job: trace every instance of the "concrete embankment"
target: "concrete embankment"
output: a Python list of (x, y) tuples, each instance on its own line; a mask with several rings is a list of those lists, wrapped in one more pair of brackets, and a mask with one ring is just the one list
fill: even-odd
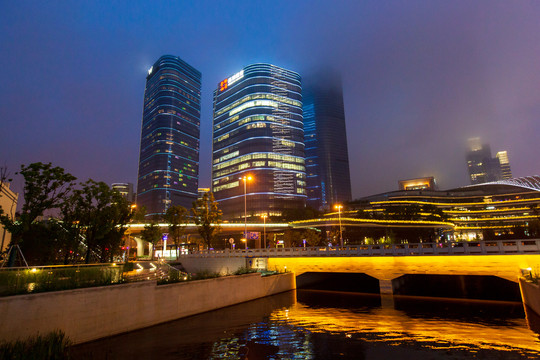
[(289, 273), (263, 277), (256, 273), (238, 276), (229, 276), (212, 279), (165, 285), (157, 285), (154, 281), (36, 294), (15, 296), (0, 298), (0, 340), (10, 341), (41, 333), (46, 333), (59, 328), (75, 343), (81, 343), (121, 333), (138, 329), (228, 306), (295, 289), (295, 274)]
[(523, 278), (520, 278), (519, 281), (523, 304), (533, 311), (540, 317), (540, 287), (537, 285), (529, 282)]

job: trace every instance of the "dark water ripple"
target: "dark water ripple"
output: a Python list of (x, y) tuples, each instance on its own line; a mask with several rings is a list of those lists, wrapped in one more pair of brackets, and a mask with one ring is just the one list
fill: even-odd
[(477, 301), (456, 301), (439, 299), (383, 298), (368, 295), (301, 290), (254, 301), (74, 347), (72, 352), (74, 359), (327, 359), (540, 359), (540, 341), (537, 333), (529, 329), (521, 304)]

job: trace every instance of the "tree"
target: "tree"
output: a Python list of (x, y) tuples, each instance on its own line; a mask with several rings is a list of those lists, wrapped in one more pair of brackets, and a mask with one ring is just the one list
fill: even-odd
[(221, 229), (220, 225), (221, 221), (222, 212), (218, 207), (218, 203), (211, 192), (206, 192), (201, 198), (194, 202), (191, 210), (195, 223), (198, 227), (198, 231), (209, 250), (210, 250), (212, 241), (215, 236)]
[(176, 249), (176, 257), (178, 260), (178, 248), (181, 243), (181, 239), (185, 232), (185, 228), (188, 217), (188, 210), (182, 206), (178, 205), (176, 206), (171, 206), (167, 211), (164, 217), (168, 224), (169, 234), (173, 241), (175, 245)]
[(130, 205), (126, 199), (117, 191), (111, 190), (111, 201), (108, 207), (104, 209), (106, 217), (109, 223), (109, 230), (104, 236), (102, 244), (102, 261), (108, 256), (108, 261), (112, 262), (114, 256), (121, 254), (121, 246), (124, 245), (124, 236), (127, 229), (126, 225), (130, 222), (132, 215)]
[(145, 222), (145, 218), (147, 211), (146, 206), (142, 205), (144, 206), (138, 207), (136, 207), (132, 218), (134, 222), (139, 223), (143, 223)]
[[(55, 209), (62, 205), (63, 200), (70, 191), (73, 183), (77, 179), (60, 167), (53, 167), (51, 163), (44, 164), (38, 161), (27, 166), (21, 165), (21, 169), (19, 172), (24, 178), (25, 183), (23, 193), (25, 201), (21, 210), (21, 214), (16, 221), (4, 215), (0, 215), (0, 221), (12, 235), (11, 245), (18, 245), (31, 236), (31, 228), (35, 220), (47, 210)], [(15, 252), (12, 251), (9, 259), (8, 266), (13, 266), (15, 259)]]
[(286, 230), (285, 230), (283, 239), (284, 241), (284, 246), (288, 248), (293, 247), (297, 247), (301, 245), (302, 243), (302, 234), (300, 230), (292, 229), (288, 229)]
[(108, 185), (103, 182), (96, 182), (90, 179), (81, 185), (81, 189), (74, 190), (72, 201), (76, 203), (79, 226), (83, 229), (87, 247), (85, 260), (88, 264), (92, 255), (102, 262), (112, 260), (113, 256), (119, 253), (123, 235), (126, 229), (125, 225), (129, 222), (131, 215), (129, 204), (118, 192), (110, 189)]
[(160, 229), (158, 224), (155, 223), (155, 220), (151, 220), (149, 224), (145, 225), (143, 230), (141, 232), (141, 238), (145, 241), (151, 244), (152, 244), (151, 259), (154, 260), (154, 255), (155, 245), (160, 241), (162, 237), (162, 233)]
[(76, 259), (79, 252), (79, 245), (81, 244), (82, 236), (82, 230), (80, 222), (80, 208), (76, 197), (72, 195), (65, 200), (60, 209), (61, 221), (57, 221), (56, 223), (58, 230), (58, 236), (63, 256), (63, 262), (65, 266)]
[(315, 230), (309, 229), (307, 229), (303, 231), (302, 235), (302, 239), (306, 239), (307, 246), (313, 247), (311, 246), (318, 246), (322, 244), (323, 240), (320, 232)]

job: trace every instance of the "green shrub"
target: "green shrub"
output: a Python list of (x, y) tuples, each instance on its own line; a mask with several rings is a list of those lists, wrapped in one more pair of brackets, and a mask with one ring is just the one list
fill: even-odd
[(71, 342), (62, 331), (58, 330), (44, 335), (39, 335), (25, 339), (27, 340), (19, 340), (11, 342), (4, 342), (0, 343), (0, 359), (10, 359), (14, 360), (25, 359), (43, 360), (56, 359), (69, 359), (68, 348)]
[(60, 267), (62, 268), (12, 270), (8, 269), (0, 271), (0, 296), (34, 293), (40, 292), (64, 290), (87, 287), (100, 286), (123, 282), (121, 267), (117, 266), (109, 267)]
[(208, 270), (205, 270), (198, 272), (191, 276), (191, 280), (199, 280), (215, 278), (222, 276), (217, 272), (212, 272)]
[(134, 262), (126, 262), (123, 266), (123, 272), (128, 272), (133, 271), (134, 267)]
[(246, 267), (241, 267), (232, 273), (234, 274), (232, 275), (241, 275), (245, 274), (254, 273), (258, 271), (255, 269), (250, 268)]

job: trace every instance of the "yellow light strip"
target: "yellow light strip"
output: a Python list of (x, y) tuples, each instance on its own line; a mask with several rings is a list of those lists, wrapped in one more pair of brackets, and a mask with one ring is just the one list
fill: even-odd
[[(405, 224), (417, 224), (419, 225), (424, 224), (437, 225), (454, 226), (454, 224), (448, 222), (428, 221), (398, 220), (384, 220), (368, 219), (346, 218), (341, 218), (341, 222), (350, 222), (371, 223), (386, 224), (384, 223), (394, 224), (398, 223)], [(319, 219), (303, 220), (291, 222), (291, 224), (314, 223), (318, 222), (339, 221), (339, 218), (326, 218), (324, 219)]]
[(530, 208), (526, 207), (521, 207), (519, 208), (513, 208), (501, 209), (481, 210), (443, 210), (444, 213), (457, 214), (474, 213), (478, 213), (499, 212), (518, 211), (525, 210), (532, 211)]
[(465, 219), (453, 218), (452, 220), (456, 222), (464, 222), (483, 221), (492, 221), (509, 220), (530, 219), (537, 219), (537, 217), (535, 216), (514, 216), (512, 217), (499, 217), (481, 218)]
[(422, 204), (433, 205), (446, 206), (450, 206), (457, 207), (455, 206), (474, 205), (485, 205), (492, 206), (500, 204), (529, 202), (536, 201), (540, 201), (540, 198), (534, 198), (530, 199), (508, 200), (490, 202), (488, 203), (484, 202), (464, 203), (458, 203), (460, 202), (452, 203), (442, 203), (430, 202), (407, 200), (395, 200), (381, 201), (371, 202), (368, 204)]

